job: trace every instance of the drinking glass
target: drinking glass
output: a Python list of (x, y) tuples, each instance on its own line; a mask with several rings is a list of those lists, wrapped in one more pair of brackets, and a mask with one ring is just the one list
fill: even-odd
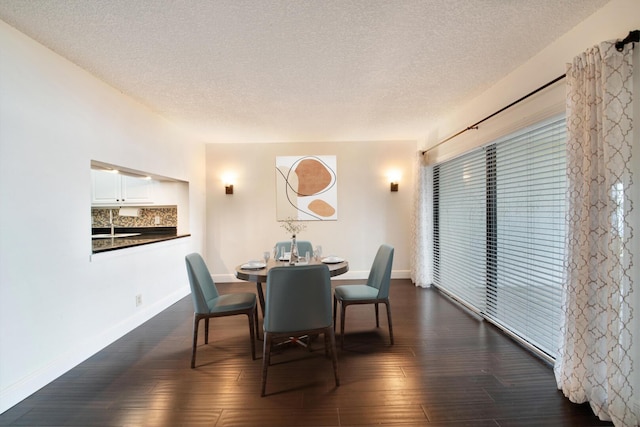
[(263, 256), (265, 264), (267, 264), (270, 258), (270, 251), (264, 251)]
[(322, 247), (319, 245), (315, 247), (314, 255), (317, 260), (320, 260), (322, 256)]
[(286, 261), (285, 258), (285, 249), (286, 248), (282, 247), (280, 249), (279, 261), (280, 260), (284, 262)]
[(308, 262), (307, 263), (311, 261), (311, 256), (309, 251), (306, 251), (305, 253), (305, 257), (304, 262)]

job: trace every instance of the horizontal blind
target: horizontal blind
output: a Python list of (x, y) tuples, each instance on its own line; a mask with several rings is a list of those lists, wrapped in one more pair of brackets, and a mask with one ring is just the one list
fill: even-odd
[(495, 241), (496, 273), (494, 279), (488, 282), (486, 316), (500, 324), (551, 356), (555, 357), (560, 324), (561, 289), (563, 274), (566, 173), (565, 150), (566, 141), (565, 120), (561, 118), (495, 144), (496, 149), (495, 236), (490, 236)]
[(486, 244), (485, 221), (485, 196), (486, 192), (485, 179), (485, 159), (484, 150), (479, 149), (437, 166), (437, 181), (435, 178), (434, 198), (437, 202), (433, 212), (437, 217), (434, 244), (434, 284), (454, 297), (462, 301), (478, 312), (484, 311), (485, 301), (485, 260)]
[(555, 118), (495, 142), (483, 148), (438, 165), (434, 169), (434, 284), (483, 316), (555, 359), (560, 324), (561, 292), (563, 276), (566, 174), (565, 165), (566, 134), (564, 118)]

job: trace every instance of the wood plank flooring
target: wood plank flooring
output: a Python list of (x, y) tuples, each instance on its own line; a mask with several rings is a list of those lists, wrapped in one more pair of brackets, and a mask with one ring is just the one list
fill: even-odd
[[(407, 280), (394, 280), (391, 287), (391, 299), (395, 345), (390, 347), (384, 309), (380, 314), (381, 327), (376, 330), (373, 306), (351, 306), (347, 308), (345, 348), (337, 351), (341, 386), (335, 387), (330, 359), (324, 357), (322, 338), (313, 343), (314, 351), (310, 352), (296, 346), (283, 347), (273, 354), (267, 385), (268, 396), (260, 398), (261, 359), (251, 360), (246, 316), (211, 319), (210, 344), (204, 345), (202, 326), (195, 369), (190, 369), (193, 307), (189, 295), (0, 416), (0, 426), (363, 426), (379, 425), (394, 426), (502, 427), (525, 426), (604, 426), (613, 424), (597, 420), (588, 405), (571, 404), (556, 388), (551, 368), (487, 323), (476, 320), (434, 290), (416, 288)], [(219, 284), (221, 293), (255, 291), (254, 285), (247, 283)]]

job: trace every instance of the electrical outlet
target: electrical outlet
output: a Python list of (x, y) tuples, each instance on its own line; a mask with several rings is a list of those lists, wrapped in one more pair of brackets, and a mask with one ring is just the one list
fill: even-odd
[(157, 215), (155, 217), (155, 224), (158, 225), (160, 224), (160, 217), (161, 216)]
[(136, 296), (136, 307), (138, 307), (142, 305), (142, 296), (143, 295), (139, 294), (137, 295)]

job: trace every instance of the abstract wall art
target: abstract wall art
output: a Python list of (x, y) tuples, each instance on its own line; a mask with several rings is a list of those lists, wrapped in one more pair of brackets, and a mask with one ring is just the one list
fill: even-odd
[(336, 156), (276, 156), (276, 214), (278, 222), (289, 218), (308, 221), (319, 220), (337, 220), (337, 166)]

